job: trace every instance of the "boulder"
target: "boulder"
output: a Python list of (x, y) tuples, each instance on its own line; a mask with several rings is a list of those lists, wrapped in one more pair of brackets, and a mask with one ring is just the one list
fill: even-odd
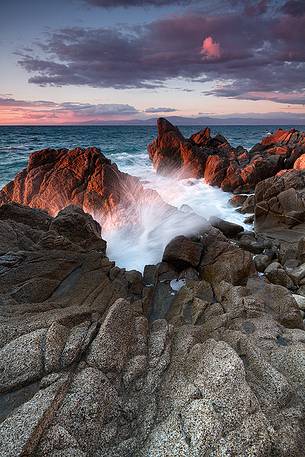
[[(118, 167), (103, 155), (98, 148), (92, 147), (91, 148), (59, 149), (46, 149), (32, 153), (29, 158), (28, 166), (0, 191), (0, 205), (13, 202), (44, 210), (51, 216), (55, 216), (62, 210), (70, 205), (78, 206), (90, 215), (102, 225), (124, 223), (124, 209), (128, 209), (128, 221), (137, 223), (138, 217), (138, 205), (153, 201), (165, 205), (157, 193), (151, 190), (144, 189), (139, 179), (119, 171)], [(61, 215), (61, 225), (68, 224), (69, 216), (67, 212)]]
[(294, 289), (295, 287), (294, 283), (291, 279), (290, 277), (281, 265), (281, 264), (277, 262), (273, 262), (266, 268), (264, 273), (268, 279), (271, 283), (281, 285), (289, 289)]
[(207, 232), (203, 240), (203, 255), (201, 260), (199, 269), (201, 273), (201, 277), (214, 285), (217, 284), (223, 280), (235, 285), (240, 285), (246, 283), (249, 277), (256, 274), (255, 266), (250, 253), (242, 250), (223, 236), (224, 235), (219, 236), (220, 230), (213, 228), (214, 229)]
[(163, 261), (168, 263), (172, 265), (179, 270), (182, 270), (190, 266), (194, 267), (198, 267), (200, 262), (201, 257), (203, 248), (199, 242), (195, 242), (184, 236), (179, 236), (170, 241), (170, 242), (165, 248), (163, 255)]
[(292, 235), (295, 234), (295, 241), (301, 238), (304, 233), (305, 213), (305, 171), (291, 170), (279, 175), (273, 177), (261, 182), (256, 186), (255, 193), (255, 227), (257, 232), (265, 232), (272, 231), (275, 233), (281, 229), (290, 230)]
[(244, 228), (238, 224), (226, 221), (220, 218), (216, 217), (211, 217), (209, 220), (210, 224), (214, 227), (218, 229), (226, 236), (230, 238), (234, 238), (240, 233), (244, 231)]

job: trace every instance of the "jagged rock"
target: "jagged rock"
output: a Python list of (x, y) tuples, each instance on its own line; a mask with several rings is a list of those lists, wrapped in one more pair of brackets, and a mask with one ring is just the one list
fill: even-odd
[[(166, 119), (159, 118), (157, 123), (158, 127), (158, 136), (148, 147), (149, 156), (157, 173), (164, 174), (173, 173), (181, 178), (189, 177), (202, 178), (209, 184), (220, 187), (225, 191), (233, 191), (237, 193), (254, 191), (256, 184), (275, 175), (282, 169), (291, 168), (296, 160), (305, 149), (305, 134), (293, 129), (289, 131), (277, 130), (274, 134), (264, 138), (262, 142), (253, 147), (249, 152), (241, 148), (233, 148), (224, 137), (218, 134), (213, 139), (208, 128), (196, 134), (192, 135), (190, 139), (185, 139), (178, 128), (169, 123)], [(252, 212), (254, 200), (250, 198), (243, 211)]]
[[(11, 202), (18, 203), (47, 211), (51, 216), (55, 216), (60, 211), (70, 205), (78, 206), (91, 215), (102, 225), (109, 219), (112, 224), (124, 223), (122, 210), (128, 208), (130, 213), (133, 209), (133, 218), (137, 221), (137, 214), (134, 202), (138, 204), (153, 200), (159, 201), (162, 205), (162, 201), (156, 192), (144, 189), (139, 179), (119, 171), (116, 165), (104, 156), (98, 148), (93, 147), (84, 149), (80, 148), (70, 149), (46, 149), (32, 153), (29, 158), (28, 166), (16, 176), (14, 180), (5, 186), (0, 192), (0, 205)], [(70, 233), (70, 237), (82, 236), (77, 230), (71, 231), (72, 227), (68, 227), (69, 223), (69, 212), (66, 210), (55, 224), (58, 230)], [(97, 229), (93, 222), (87, 221), (87, 225), (84, 229), (95, 233)]]
[(305, 262), (305, 237), (303, 237), (299, 240), (297, 250), (297, 257), (302, 263)]
[(259, 254), (263, 252), (266, 247), (266, 243), (262, 240), (258, 240), (254, 237), (246, 234), (244, 236), (242, 235), (239, 240), (238, 243), (239, 247), (254, 254)]
[(301, 155), (295, 162), (293, 168), (297, 170), (304, 170), (305, 168), (305, 153)]
[(281, 229), (294, 229), (290, 236), (295, 235), (295, 241), (301, 238), (304, 233), (305, 211), (305, 171), (290, 170), (280, 175), (268, 179), (261, 182), (256, 186), (255, 193), (255, 227), (258, 232), (271, 232), (276, 233)]

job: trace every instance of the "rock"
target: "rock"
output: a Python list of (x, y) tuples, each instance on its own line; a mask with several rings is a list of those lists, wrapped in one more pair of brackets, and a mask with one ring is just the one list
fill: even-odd
[(238, 211), (244, 214), (249, 213), (254, 213), (255, 203), (255, 196), (253, 195), (249, 195), (243, 203), (241, 207), (241, 208), (238, 209)]
[(16, 410), (13, 415), (7, 418), (0, 426), (0, 455), (10, 457), (14, 457), (24, 455), (32, 455), (37, 446), (45, 427), (50, 424), (54, 416), (59, 403), (62, 399), (68, 384), (68, 378), (61, 380), (47, 388), (40, 391), (29, 401)]
[(293, 281), (291, 280), (289, 276), (283, 268), (280, 263), (276, 262), (272, 262), (265, 270), (265, 274), (269, 281), (274, 284), (278, 284), (283, 286), (289, 289), (294, 289), (295, 286)]
[(99, 225), (91, 216), (87, 215), (77, 206), (71, 205), (60, 211), (51, 223), (49, 229), (54, 231), (65, 238), (87, 250), (91, 249), (95, 250), (99, 250), (104, 253), (106, 252), (106, 243), (101, 237), (101, 229)]
[(304, 262), (305, 264), (305, 237), (303, 237), (299, 240), (297, 248), (297, 257), (302, 263)]
[(230, 243), (227, 239), (219, 238), (218, 229), (213, 229), (217, 232), (209, 231), (203, 243), (204, 253), (200, 265), (201, 277), (214, 285), (224, 280), (235, 285), (244, 284), (249, 277), (256, 274), (255, 268), (251, 254), (242, 250), (236, 246)]
[(238, 243), (239, 247), (254, 254), (259, 254), (263, 252), (265, 248), (265, 244), (263, 241), (259, 240), (258, 241), (254, 238), (253, 238), (246, 235), (240, 238)]
[[(88, 214), (69, 212), (67, 225), (59, 223), (60, 234), (51, 227), (55, 219), (34, 210), (5, 205), (0, 212), (0, 239), (5, 240), (5, 235), (14, 233), (2, 247), (0, 258), (0, 377), (2, 392), (1, 403), (0, 456), (116, 457), (157, 455), (170, 456), (232, 455), (241, 456), (304, 456), (305, 398), (303, 394), (305, 379), (305, 330), (300, 309), (302, 285), (295, 297), (284, 286), (268, 283), (264, 276), (256, 276), (251, 253), (242, 250), (211, 225), (192, 243), (200, 245), (199, 266), (186, 268), (179, 272), (167, 262), (145, 268), (144, 281), (139, 272), (120, 269), (105, 256), (98, 243), (99, 231)], [(79, 240), (73, 224), (73, 217), (86, 225)], [(281, 257), (289, 259), (288, 248), (281, 250)], [(204, 142), (207, 134), (202, 133), (195, 141)], [(171, 288), (172, 281), (181, 285), (178, 291)], [(43, 283), (41, 288), (26, 285)], [(197, 252), (193, 246), (186, 253)]]
[(240, 233), (244, 231), (243, 227), (237, 224), (230, 222), (224, 220), (216, 217), (211, 217), (209, 220), (210, 224), (214, 227), (218, 229), (226, 236), (230, 238), (234, 238)]
[(196, 267), (199, 265), (202, 253), (202, 246), (200, 243), (192, 241), (184, 236), (178, 236), (171, 241), (165, 248), (163, 255), (163, 261), (171, 264), (179, 270), (186, 268), (189, 266)]
[[(129, 222), (134, 218), (137, 222), (137, 212), (138, 206), (152, 200), (162, 203), (162, 201), (156, 192), (144, 189), (139, 179), (119, 171), (116, 165), (104, 156), (98, 148), (91, 147), (86, 149), (78, 148), (69, 150), (65, 149), (46, 149), (32, 153), (29, 158), (28, 166), (0, 191), (0, 205), (13, 202), (44, 210), (51, 216), (55, 216), (62, 210), (70, 205), (78, 206), (88, 213), (102, 225), (109, 223), (124, 223), (125, 214), (122, 210), (128, 208), (129, 212), (128, 216)], [(53, 226), (62, 233), (69, 232), (73, 238), (82, 236), (79, 231), (75, 230), (72, 236), (71, 226), (68, 227), (71, 216), (71, 211), (76, 212), (75, 207), (60, 214)], [(85, 232), (89, 230), (92, 243), (97, 229), (93, 222), (88, 221), (86, 227), (82, 226)], [(78, 217), (80, 223), (82, 217), (79, 213)]]
[(61, 355), (67, 340), (69, 333), (68, 328), (54, 321), (49, 328), (46, 334), (45, 347), (45, 371), (48, 373), (59, 371), (61, 367)]
[(247, 224), (253, 224), (254, 222), (254, 215), (251, 215), (244, 219), (244, 223)]
[(304, 170), (305, 168), (305, 153), (301, 155), (294, 163), (294, 164), (293, 168), (297, 170)]
[(302, 281), (305, 277), (305, 264), (303, 264), (298, 267), (293, 269), (291, 268), (287, 269), (287, 271), (289, 275), (296, 285), (301, 284)]
[(301, 295), (295, 294), (293, 294), (293, 298), (294, 298), (298, 305), (301, 310), (305, 311), (305, 297)]
[(233, 195), (229, 200), (229, 202), (232, 206), (237, 207), (241, 207), (246, 200), (247, 200), (248, 196), (244, 194), (235, 194), (237, 195)]
[(180, 171), (182, 177), (198, 177), (203, 176), (204, 165), (207, 157), (198, 144), (198, 140), (201, 145), (210, 139), (209, 131), (202, 135), (198, 135), (192, 140), (186, 140), (177, 128), (170, 124), (166, 119), (160, 118), (158, 121), (158, 138), (151, 143), (148, 147), (149, 156), (153, 163), (154, 167), (159, 174), (168, 174)]
[(293, 229), (297, 240), (302, 237), (303, 226), (305, 221), (305, 171), (290, 170), (283, 174), (268, 179), (259, 183), (255, 190), (255, 199), (256, 203), (255, 210), (255, 227), (257, 232), (264, 232), (273, 231), (274, 234), (281, 228), (288, 230)]
[(46, 329), (40, 329), (14, 339), (4, 346), (0, 351), (0, 369), (1, 377), (0, 392), (5, 392), (24, 385), (41, 378), (43, 373), (43, 362), (42, 341), (46, 334)]
[(198, 178), (204, 178), (207, 183), (216, 186), (221, 187), (224, 191), (245, 192), (253, 191), (258, 182), (277, 173), (283, 167), (281, 157), (255, 152), (249, 153), (242, 148), (233, 148), (224, 137), (219, 134), (212, 138), (209, 129), (205, 129), (188, 139), (184, 138), (178, 128), (169, 123), (166, 119), (160, 118), (158, 122), (158, 136), (148, 147), (149, 156), (158, 174), (174, 174), (181, 178), (191, 177)]
[(254, 261), (257, 271), (262, 272), (264, 272), (267, 267), (269, 266), (272, 261), (272, 259), (270, 256), (263, 254), (259, 254), (254, 257)]

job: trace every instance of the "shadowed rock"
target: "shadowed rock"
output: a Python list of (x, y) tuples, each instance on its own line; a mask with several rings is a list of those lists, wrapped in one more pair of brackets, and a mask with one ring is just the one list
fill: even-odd
[(289, 170), (274, 177), (268, 179), (258, 184), (255, 191), (255, 226), (257, 231), (269, 233), (273, 232), (275, 237), (278, 232), (287, 233), (288, 239), (290, 235), (292, 240), (296, 241), (303, 236), (305, 227), (305, 171), (295, 170)]

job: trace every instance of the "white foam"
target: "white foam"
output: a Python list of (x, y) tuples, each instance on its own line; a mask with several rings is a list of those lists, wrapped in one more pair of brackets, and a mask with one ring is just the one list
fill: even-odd
[[(142, 271), (147, 264), (155, 264), (161, 261), (165, 246), (174, 237), (181, 234), (188, 235), (199, 229), (200, 224), (196, 218), (188, 212), (175, 212), (169, 213), (153, 202), (136, 209), (140, 215), (140, 224), (129, 224), (124, 227), (113, 227), (102, 233), (108, 244), (107, 253), (110, 259), (115, 261), (118, 266)], [(208, 185), (201, 180), (192, 179), (184, 180), (178, 180), (168, 177), (162, 177), (155, 174), (150, 163), (148, 167), (146, 160), (139, 164), (137, 169), (133, 163), (132, 171), (128, 166), (121, 171), (131, 172), (145, 180), (144, 187), (155, 189), (166, 203), (179, 208), (183, 205), (188, 205), (195, 212), (206, 219), (212, 216), (217, 216), (232, 222), (243, 224), (244, 215), (237, 212), (228, 202), (231, 195)]]

